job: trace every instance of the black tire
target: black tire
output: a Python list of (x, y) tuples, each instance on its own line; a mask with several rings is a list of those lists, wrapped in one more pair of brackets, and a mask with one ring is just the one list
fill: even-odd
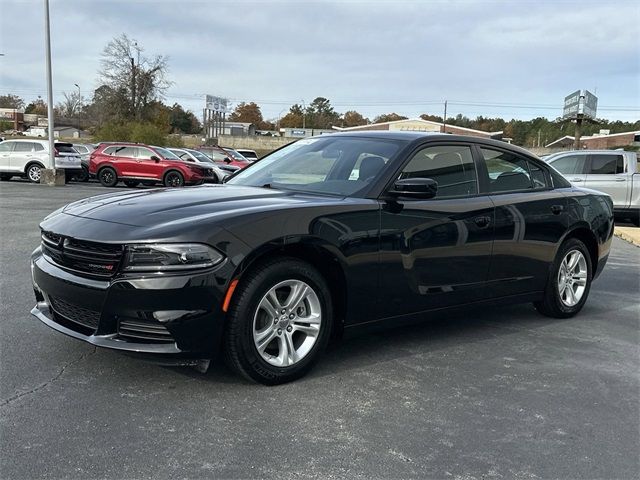
[[(575, 238), (569, 238), (561, 246), (551, 267), (544, 292), (544, 296), (542, 300), (534, 303), (535, 308), (543, 315), (554, 318), (568, 318), (577, 314), (583, 307), (588, 297), (592, 280), (593, 268), (590, 254), (585, 244), (581, 241)], [(565, 303), (561, 297), (559, 284), (561, 275), (560, 270), (563, 262), (569, 253), (574, 251), (580, 252), (585, 260), (586, 266), (586, 284), (583, 292), (578, 302), (574, 305), (570, 306)]]
[(124, 183), (127, 187), (132, 188), (133, 188), (137, 187), (140, 183), (139, 181), (131, 180), (125, 180)]
[(179, 172), (174, 170), (166, 173), (163, 180), (164, 187), (184, 187), (184, 176)]
[(118, 180), (116, 172), (113, 168), (109, 167), (103, 167), (98, 173), (97, 177), (101, 184), (106, 187), (114, 187), (118, 182)]
[[(245, 274), (233, 295), (232, 302), (226, 318), (226, 325), (223, 342), (223, 350), (226, 362), (232, 369), (250, 380), (267, 385), (277, 385), (295, 380), (306, 374), (312, 367), (326, 347), (330, 337), (333, 319), (333, 310), (331, 296), (327, 283), (319, 272), (309, 264), (297, 259), (286, 257), (278, 257), (265, 262)], [(265, 360), (258, 351), (254, 341), (254, 316), (258, 315), (259, 304), (269, 290), (280, 283), (287, 280), (302, 281), (314, 291), (320, 307), (321, 321), (315, 342), (308, 352), (302, 358), (292, 365), (282, 367), (273, 365)], [(278, 342), (278, 337), (272, 340)]]
[(27, 179), (34, 183), (40, 183), (40, 180), (42, 173), (43, 166), (39, 164), (35, 163), (31, 163), (25, 168), (25, 172)]
[(89, 173), (88, 168), (83, 165), (82, 168), (82, 172), (75, 175), (75, 181), (82, 182), (88, 182), (89, 178)]

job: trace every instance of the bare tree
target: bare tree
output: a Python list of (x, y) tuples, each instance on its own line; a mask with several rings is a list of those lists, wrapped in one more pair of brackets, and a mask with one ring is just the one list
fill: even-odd
[(141, 119), (146, 106), (153, 101), (162, 99), (165, 91), (171, 84), (167, 78), (168, 63), (167, 57), (160, 55), (150, 58), (143, 54), (144, 50), (137, 42), (123, 33), (109, 42), (103, 50), (101, 61), (101, 67), (99, 71), (100, 83), (107, 86), (113, 91), (126, 92), (127, 106), (126, 110), (130, 118)]
[(80, 93), (75, 91), (70, 93), (63, 92), (64, 101), (58, 103), (56, 107), (57, 114), (64, 117), (76, 117), (80, 114), (84, 100)]

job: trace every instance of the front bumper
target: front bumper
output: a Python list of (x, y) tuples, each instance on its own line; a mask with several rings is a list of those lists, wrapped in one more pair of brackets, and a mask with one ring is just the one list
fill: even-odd
[(32, 253), (31, 264), (33, 287), (37, 302), (31, 313), (46, 325), (62, 333), (97, 346), (124, 351), (181, 358), (212, 358), (218, 349), (223, 328), (224, 314), (220, 307), (224, 293), (220, 286), (223, 282), (215, 270), (186, 274), (175, 275), (117, 276), (112, 279), (92, 279), (64, 269), (48, 260), (39, 248)]

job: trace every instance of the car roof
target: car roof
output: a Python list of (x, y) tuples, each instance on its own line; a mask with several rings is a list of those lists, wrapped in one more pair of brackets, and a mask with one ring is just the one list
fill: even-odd
[(552, 157), (568, 154), (620, 154), (624, 152), (624, 150), (609, 150), (599, 149), (601, 150), (595, 149), (586, 149), (582, 150), (570, 150), (558, 152), (553, 153), (549, 155), (549, 157), (554, 156)]
[(468, 135), (459, 135), (436, 132), (396, 131), (364, 130), (366, 131), (358, 131), (340, 132), (315, 136), (305, 138), (317, 138), (341, 136), (348, 137), (373, 138), (397, 140), (404, 141), (408, 143), (418, 142), (421, 140), (427, 140), (435, 142), (445, 141), (446, 142), (468, 142), (506, 149), (524, 155), (531, 157), (537, 157), (533, 153), (523, 148), (499, 140)]

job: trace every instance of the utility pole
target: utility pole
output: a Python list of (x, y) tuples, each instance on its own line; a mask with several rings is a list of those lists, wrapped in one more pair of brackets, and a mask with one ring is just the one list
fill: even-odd
[(49, 0), (44, 0), (45, 18), (45, 35), (46, 57), (47, 94), (48, 139), (49, 143), (49, 167), (48, 172), (41, 174), (40, 182), (54, 185), (60, 181), (59, 177), (56, 173), (55, 164), (54, 120), (53, 103), (52, 73), (51, 62), (50, 29), (49, 4)]
[(446, 133), (446, 127), (447, 109), (447, 100), (445, 100), (444, 103), (444, 107), (443, 124), (442, 133)]
[(579, 113), (576, 117), (576, 123), (574, 137), (574, 150), (580, 150), (581, 130), (583, 119), (583, 115)]
[(78, 138), (80, 138), (80, 128), (81, 130), (80, 123), (80, 118), (81, 98), (81, 91), (80, 87), (77, 83), (73, 85), (78, 88), (78, 99), (76, 107), (77, 109), (77, 124), (79, 132), (78, 133)]
[[(303, 105), (303, 109), (302, 113), (303, 119), (303, 129), (306, 129), (306, 106), (304, 100), (301, 100)], [(306, 133), (305, 131), (305, 135), (306, 137)]]

